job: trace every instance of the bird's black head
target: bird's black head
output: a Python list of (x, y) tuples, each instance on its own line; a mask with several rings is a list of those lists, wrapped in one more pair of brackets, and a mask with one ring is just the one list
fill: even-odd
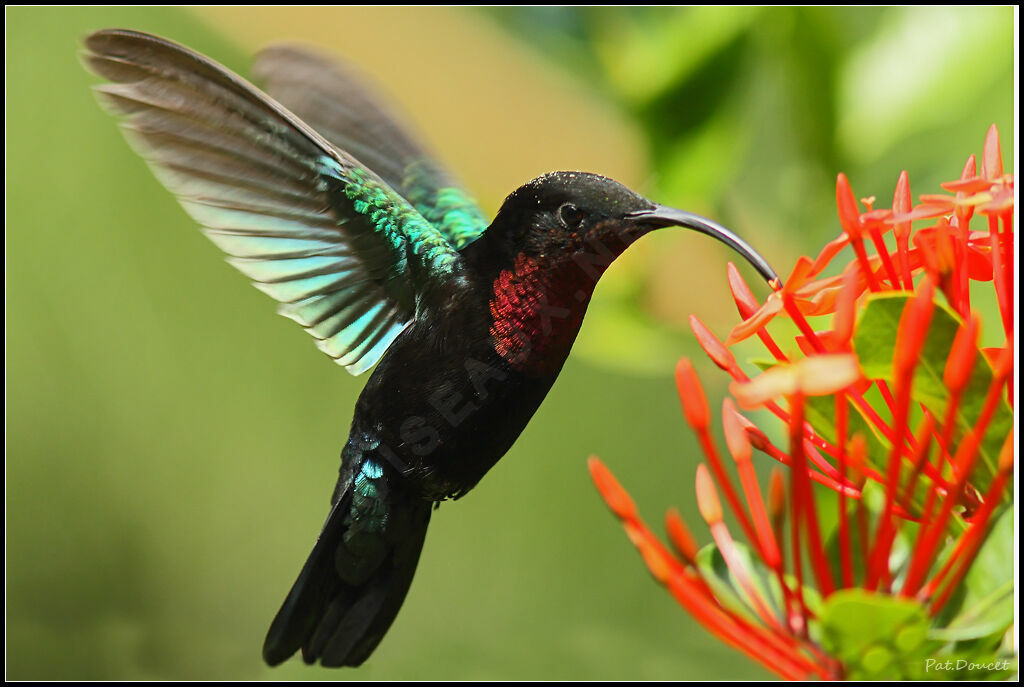
[(750, 262), (767, 281), (778, 279), (768, 263), (747, 244), (725, 228), (700, 216), (656, 204), (609, 178), (585, 172), (552, 172), (530, 181), (507, 197), (487, 233), (492, 245), (497, 244), (509, 259), (522, 254), (537, 259), (562, 260), (585, 254), (614, 258), (639, 237), (655, 229), (671, 226), (681, 226), (711, 235), (730, 246)]
[(611, 242), (617, 245), (629, 239), (623, 230), (628, 230), (631, 223), (623, 219), (630, 213), (654, 209), (654, 204), (611, 179), (593, 174), (578, 172), (553, 172), (530, 181), (507, 197), (488, 232), (499, 234), (513, 252), (538, 257), (567, 257), (577, 252), (592, 249), (595, 242)]

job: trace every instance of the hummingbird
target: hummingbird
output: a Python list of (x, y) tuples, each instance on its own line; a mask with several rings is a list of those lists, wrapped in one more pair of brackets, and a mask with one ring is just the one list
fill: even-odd
[(253, 71), (263, 90), (214, 61), (168, 39), (132, 30), (108, 29), (87, 36), (83, 58), (89, 68), (108, 82), (95, 87), (102, 102), (119, 117), (130, 143), (231, 264), (279, 304), (278, 311), (310, 332), (319, 348), (354, 376), (374, 368), (356, 403), (327, 517), (311, 552), (270, 627), (263, 648), (263, 660), (275, 666), (300, 651), (304, 661), (330, 667), (360, 665), (371, 655), (395, 620), (413, 579), (432, 511), (441, 501), (462, 497), (510, 449), (552, 387), (574, 343), (599, 278), (616, 257), (647, 232), (681, 226), (717, 238), (738, 252), (770, 283), (778, 278), (767, 262), (744, 241), (712, 220), (650, 201), (608, 177), (569, 171), (546, 173), (511, 192), (490, 222), (474, 200), (345, 66), (307, 49), (290, 46), (267, 47), (255, 60)]

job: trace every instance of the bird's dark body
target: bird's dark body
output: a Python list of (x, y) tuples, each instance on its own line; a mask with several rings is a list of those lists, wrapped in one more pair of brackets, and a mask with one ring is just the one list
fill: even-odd
[(394, 343), (398, 348), (384, 357), (356, 403), (352, 437), (372, 436), (380, 445), (374, 454), (402, 472), (402, 479), (422, 498), (436, 500), (457, 497), (468, 491), (509, 450), (539, 406), (556, 378), (549, 376), (532, 376), (513, 369), (484, 344), (473, 347), (438, 344), (433, 332), (423, 332), (413, 326)]
[(301, 649), (304, 660), (330, 666), (359, 665), (373, 652), (397, 614), (412, 581), (434, 504), (468, 492), (513, 445), (553, 385), (573, 345), (598, 279), (612, 260), (646, 232), (665, 226), (683, 226), (716, 236), (742, 253), (767, 278), (775, 278), (768, 264), (729, 231), (699, 217), (657, 205), (603, 176), (573, 172), (550, 173), (512, 192), (489, 224), (477, 206), (360, 85), (332, 62), (295, 48), (270, 48), (257, 65), (270, 96), (214, 62), (170, 41), (131, 30), (97, 31), (86, 40), (88, 66), (114, 83), (99, 87), (105, 103), (125, 118), (130, 138), (168, 188), (238, 268), (281, 304), (280, 312), (305, 327), (323, 351), (356, 375), (377, 364), (356, 404), (328, 516), (310, 556), (270, 628), (262, 652), (267, 663), (279, 664)]

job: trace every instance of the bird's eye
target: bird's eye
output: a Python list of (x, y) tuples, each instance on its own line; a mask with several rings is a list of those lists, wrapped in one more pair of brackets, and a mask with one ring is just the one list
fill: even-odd
[(582, 212), (572, 203), (566, 203), (561, 205), (558, 211), (558, 217), (561, 224), (567, 228), (575, 228), (579, 226), (583, 218)]

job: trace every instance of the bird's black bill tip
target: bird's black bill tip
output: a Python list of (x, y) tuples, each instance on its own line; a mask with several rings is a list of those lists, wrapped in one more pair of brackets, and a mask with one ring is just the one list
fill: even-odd
[(658, 228), (670, 226), (682, 226), (709, 235), (724, 243), (740, 254), (751, 264), (773, 289), (781, 288), (782, 282), (770, 264), (746, 242), (720, 224), (701, 216), (674, 208), (656, 205), (652, 209), (630, 213), (626, 218), (651, 224)]

